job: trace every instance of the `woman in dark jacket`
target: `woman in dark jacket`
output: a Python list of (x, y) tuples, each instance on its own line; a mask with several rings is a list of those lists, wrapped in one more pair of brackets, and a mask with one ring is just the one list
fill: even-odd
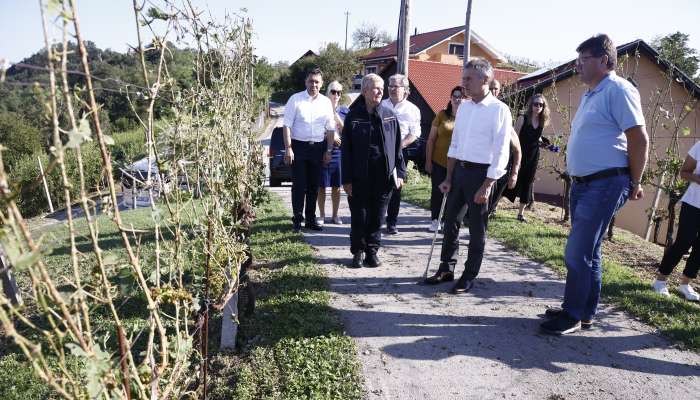
[(523, 214), (525, 206), (531, 201), (532, 187), (535, 177), (539, 160), (539, 151), (543, 129), (549, 124), (550, 112), (547, 102), (543, 94), (539, 93), (532, 96), (527, 103), (527, 110), (525, 114), (520, 116), (516, 122), (514, 129), (518, 132), (522, 153), (522, 159), (517, 181), (516, 186), (512, 189), (507, 189), (503, 195), (514, 203), (517, 196), (520, 199), (519, 210), (517, 217), (519, 221), (526, 221)]

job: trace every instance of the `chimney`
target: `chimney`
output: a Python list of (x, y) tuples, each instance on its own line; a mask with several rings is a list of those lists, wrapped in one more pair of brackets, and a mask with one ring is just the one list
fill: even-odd
[(414, 35), (417, 35), (418, 33), (417, 27), (416, 26), (414, 33)]

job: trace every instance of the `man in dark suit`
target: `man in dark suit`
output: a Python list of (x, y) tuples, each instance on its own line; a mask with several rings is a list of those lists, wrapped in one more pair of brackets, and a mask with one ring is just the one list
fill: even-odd
[(361, 94), (351, 106), (346, 118), (342, 134), (341, 154), (343, 175), (343, 187), (348, 196), (351, 214), (351, 251), (353, 255), (352, 268), (360, 268), (363, 262), (369, 267), (377, 267), (381, 265), (377, 255), (381, 237), (380, 229), (382, 216), (386, 213), (388, 197), (392, 187), (401, 187), (406, 172), (401, 147), (401, 137), (398, 121), (392, 110), (380, 105), (383, 93), (384, 80), (376, 74), (368, 74), (363, 78)]

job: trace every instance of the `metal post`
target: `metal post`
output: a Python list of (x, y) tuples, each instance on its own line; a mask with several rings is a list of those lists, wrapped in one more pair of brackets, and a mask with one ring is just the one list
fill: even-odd
[(466, 85), (464, 81), (466, 68), (468, 62), (470, 58), (470, 35), (471, 31), (470, 26), (471, 12), (472, 4), (472, 0), (468, 0), (466, 15), (464, 37), (463, 62), (462, 81), (462, 85)]
[(344, 50), (347, 51), (348, 34), (349, 16), (350, 12), (346, 10), (345, 14), (346, 18), (345, 37), (345, 45)]
[(48, 186), (44, 172), (40, 157), (37, 157), (40, 171), (46, 196), (46, 197), (48, 201), (50, 212), (53, 213), (54, 209), (51, 198)]
[(402, 0), (401, 5), (397, 38), (397, 73), (402, 74), (408, 77), (408, 62), (410, 51), (410, 28), (409, 30), (410, 22), (409, 12), (410, 8), (410, 0)]

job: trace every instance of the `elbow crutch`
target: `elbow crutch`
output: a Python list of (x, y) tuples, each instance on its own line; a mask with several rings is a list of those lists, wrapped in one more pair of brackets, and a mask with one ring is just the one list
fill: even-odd
[(439, 213), (438, 222), (438, 229), (435, 230), (432, 240), (428, 259), (426, 267), (424, 273), (423, 273), (421, 282), (427, 278), (435, 243), (436, 239), (439, 229), (440, 224), (442, 221), (447, 198), (447, 193), (444, 193)]

